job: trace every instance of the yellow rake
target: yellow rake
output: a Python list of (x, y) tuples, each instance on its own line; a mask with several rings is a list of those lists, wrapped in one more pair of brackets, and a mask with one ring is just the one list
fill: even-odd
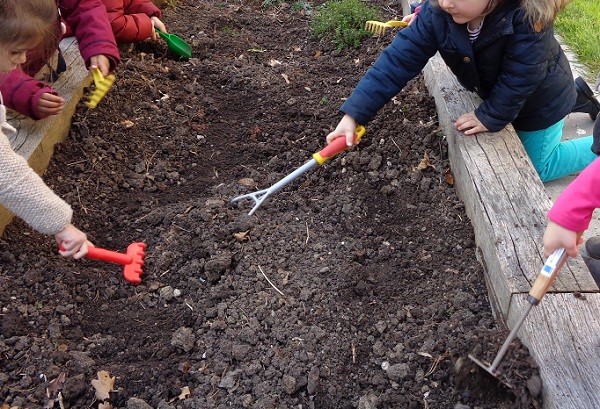
[(408, 24), (407, 22), (396, 20), (391, 20), (386, 22), (374, 21), (371, 20), (366, 22), (365, 26), (365, 30), (370, 31), (377, 35), (384, 35), (386, 28), (395, 27), (400, 27), (402, 28), (407, 26)]
[(89, 108), (95, 108), (114, 83), (116, 78), (114, 74), (111, 74), (105, 77), (98, 68), (93, 68), (93, 79), (94, 77), (95, 88), (90, 95), (88, 100), (83, 103)]

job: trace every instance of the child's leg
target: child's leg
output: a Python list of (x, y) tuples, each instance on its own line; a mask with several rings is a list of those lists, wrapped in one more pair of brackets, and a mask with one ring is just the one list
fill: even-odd
[(557, 123), (543, 130), (537, 131), (516, 131), (538, 174), (543, 182), (557, 179), (582, 170), (594, 160), (599, 157), (592, 152), (590, 148), (592, 144), (592, 136), (584, 137), (561, 142), (564, 119)]

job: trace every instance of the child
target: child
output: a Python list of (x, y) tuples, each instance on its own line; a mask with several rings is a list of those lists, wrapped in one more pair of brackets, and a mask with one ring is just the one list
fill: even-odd
[(99, 68), (105, 76), (115, 69), (120, 61), (120, 57), (104, 6), (100, 0), (62, 0), (54, 5), (55, 17), (53, 24), (56, 34), (46, 37), (53, 42), (45, 41), (27, 55), (28, 63), (0, 77), (0, 91), (4, 96), (6, 105), (20, 113), (34, 119), (41, 119), (51, 115), (58, 115), (64, 107), (64, 99), (59, 96), (57, 92), (45, 83), (32, 78), (48, 61), (49, 55), (53, 52), (60, 40), (61, 26), (58, 12), (73, 31), (77, 39), (80, 52), (87, 69)]
[(162, 32), (166, 32), (165, 26), (161, 20), (162, 14), (160, 10), (150, 0), (102, 0), (106, 8), (111, 27), (118, 44), (138, 42), (150, 38), (157, 41), (158, 35), (153, 28), (156, 28)]
[(467, 136), (486, 131), (498, 132), (511, 122), (542, 181), (549, 181), (582, 170), (597, 157), (590, 149), (593, 140), (591, 136), (560, 142), (565, 117), (575, 104), (577, 93), (568, 61), (553, 33), (553, 20), (569, 0), (433, 0), (423, 2), (417, 18), (399, 33), (361, 80), (351, 96), (345, 101), (340, 110), (345, 114), (334, 131), (327, 136), (327, 142), (345, 134), (349, 146), (357, 124), (364, 125), (418, 73), (438, 50), (446, 63), (466, 89), (477, 93), (484, 100), (478, 108), (460, 116), (454, 125)]
[[(545, 256), (549, 255), (557, 249), (564, 248), (569, 257), (576, 257), (578, 253), (577, 246), (583, 243), (583, 238), (577, 239), (578, 233), (585, 231), (588, 227), (593, 213), (596, 208), (600, 208), (600, 192), (597, 188), (600, 182), (600, 159), (597, 159), (578, 175), (576, 179), (560, 194), (548, 214), (549, 222), (543, 238)], [(591, 257), (600, 258), (600, 242), (597, 237), (592, 237), (586, 243), (586, 247)], [(598, 118), (596, 124), (600, 122)]]
[[(78, 259), (86, 255), (91, 243), (87, 239), (86, 235), (71, 224), (72, 210), (69, 205), (57, 196), (28, 165), (24, 158), (13, 151), (7, 136), (17, 131), (6, 120), (6, 112), (0, 93), (0, 170), (0, 203), (41, 233), (54, 235), (57, 243), (65, 249), (58, 252), (64, 257), (71, 256)], [(51, 0), (0, 0), (0, 73), (13, 70), (25, 62), (27, 51), (37, 45), (45, 38), (52, 36), (52, 30), (57, 20), (55, 3)]]

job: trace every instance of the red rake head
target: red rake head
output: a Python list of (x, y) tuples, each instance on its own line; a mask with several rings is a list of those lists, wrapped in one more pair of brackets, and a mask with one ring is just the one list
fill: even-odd
[(124, 278), (135, 285), (139, 285), (142, 281), (141, 276), (143, 274), (142, 267), (144, 263), (146, 244), (141, 242), (134, 242), (128, 246), (126, 254), (131, 257), (132, 261), (124, 266)]

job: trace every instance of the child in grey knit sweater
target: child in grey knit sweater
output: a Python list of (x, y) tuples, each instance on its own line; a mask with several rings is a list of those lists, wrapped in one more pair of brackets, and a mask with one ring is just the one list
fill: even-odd
[[(0, 93), (0, 203), (40, 233), (54, 235), (56, 242), (63, 248), (58, 252), (63, 256), (67, 257), (71, 256), (77, 259), (85, 256), (91, 244), (84, 233), (71, 224), (72, 210), (70, 206), (53, 192), (33, 170), (24, 158), (19, 155), (12, 149), (9, 139), (16, 131), (6, 120), (6, 110)], [(26, 52), (36, 46), (53, 31), (54, 24), (57, 24), (57, 10), (54, 0), (0, 0), (0, 72), (6, 72), (14, 69), (26, 61)]]

